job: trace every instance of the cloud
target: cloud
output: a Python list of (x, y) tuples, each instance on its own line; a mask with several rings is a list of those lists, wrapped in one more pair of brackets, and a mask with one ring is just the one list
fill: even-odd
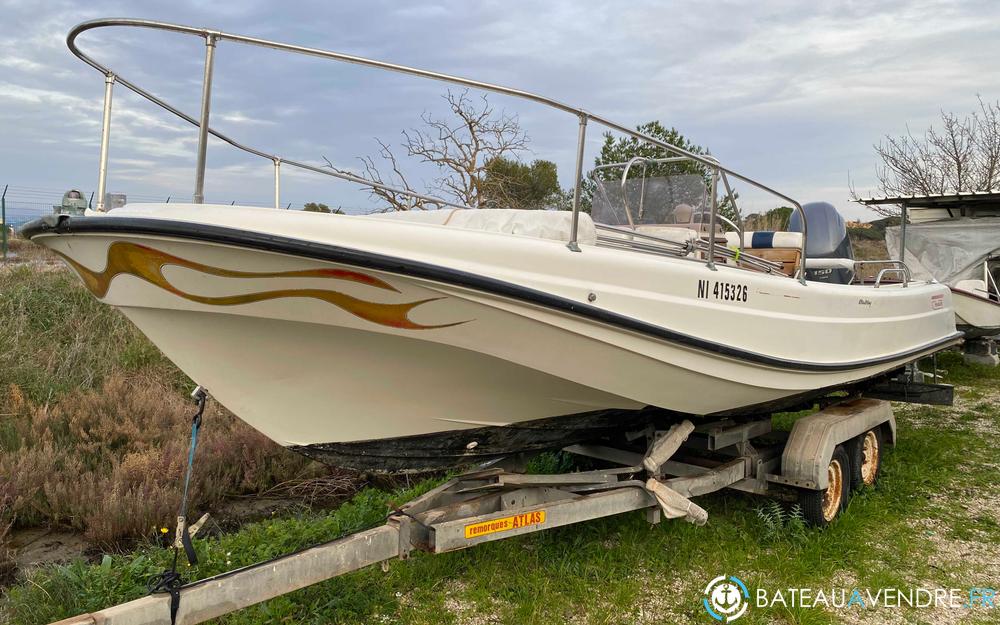
[(244, 125), (272, 125), (276, 123), (274, 120), (260, 119), (248, 116), (240, 111), (235, 111), (226, 113), (219, 113), (214, 116), (214, 119), (233, 124)]
[[(620, 4), (562, 0), (470, 3), (450, 0), (404, 5), (384, 0), (364, 4), (309, 1), (279, 7), (267, 2), (152, 2), (123, 9), (116, 1), (30, 3), (5, 1), (5, 30), (0, 35), (0, 95), (1, 162), (12, 181), (55, 188), (93, 178), (99, 141), (103, 83), (100, 75), (71, 56), (64, 43), (69, 27), (83, 19), (133, 12), (144, 17), (212, 27), (422, 67), (536, 91), (633, 126), (655, 118), (678, 129), (730, 165), (801, 200), (830, 199), (853, 218), (863, 210), (846, 204), (848, 171), (862, 189), (871, 186), (875, 164), (871, 147), (881, 136), (928, 126), (942, 108), (962, 113), (973, 108), (975, 95), (1000, 97), (994, 58), (1000, 57), (1000, 4), (983, 1), (777, 3), (636, 1)], [(397, 144), (400, 130), (417, 125), (422, 111), (440, 113), (445, 85), (313, 58), (290, 57), (225, 41), (218, 48), (212, 119), (236, 140), (293, 159), (319, 163), (321, 154), (343, 164), (376, 151), (373, 136)], [(111, 177), (134, 195), (191, 192), (196, 128), (116, 87), (111, 144)], [(86, 33), (79, 44), (86, 52), (191, 114), (197, 112), (204, 46), (195, 38), (117, 28)], [(533, 141), (530, 157), (556, 160), (564, 187), (571, 185), (577, 122), (569, 115), (507, 97), (493, 96), (495, 107), (517, 113)], [(271, 163), (210, 142), (208, 191), (227, 197), (272, 201)], [(356, 186), (283, 167), (283, 195), (363, 208), (369, 200)], [(588, 163), (600, 147), (600, 127), (588, 129)], [(406, 163), (407, 174), (430, 180), (433, 170)], [(746, 204), (755, 210), (772, 201), (747, 191)], [(60, 167), (44, 167), (56, 157)]]

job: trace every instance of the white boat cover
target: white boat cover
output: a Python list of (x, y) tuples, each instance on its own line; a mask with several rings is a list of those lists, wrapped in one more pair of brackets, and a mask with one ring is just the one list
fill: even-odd
[[(645, 224), (636, 226), (635, 231), (639, 233), (653, 236), (676, 243), (685, 243), (698, 240), (700, 237), (698, 231), (683, 226), (669, 225), (652, 225)], [(627, 234), (622, 234), (622, 238), (627, 238)], [(627, 227), (621, 227), (620, 230), (627, 230)]]
[[(432, 225), (446, 226), (458, 228), (541, 238), (569, 242), (572, 224), (572, 213), (568, 211), (501, 209), (445, 209), (433, 210), (396, 211), (371, 215), (369, 217), (410, 221)], [(578, 243), (583, 244), (595, 245), (597, 240), (596, 229), (590, 215), (581, 212), (579, 216)]]
[[(984, 217), (980, 218), (960, 218), (907, 225), (905, 261), (915, 279), (929, 280), (933, 278), (951, 286), (956, 286), (959, 281), (983, 279), (983, 264), (989, 256), (1000, 254), (1000, 218)], [(886, 244), (891, 258), (899, 258), (899, 226), (886, 228)]]

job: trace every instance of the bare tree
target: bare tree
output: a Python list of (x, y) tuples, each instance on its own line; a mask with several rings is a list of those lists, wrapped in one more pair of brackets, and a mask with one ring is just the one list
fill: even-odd
[[(380, 172), (372, 156), (359, 157), (365, 171), (353, 174), (370, 181), (404, 191), (415, 191), (407, 178), (400, 168), (398, 163), (389, 146), (382, 141), (375, 138), (380, 147), (379, 156), (391, 166), (391, 173), (384, 177)], [(412, 210), (424, 210), (435, 204), (431, 202), (404, 192), (400, 192), (378, 187), (369, 187), (369, 191), (372, 196), (380, 199), (388, 205), (378, 212), (386, 212)], [(333, 165), (331, 161), (324, 156), (323, 158), (329, 168), (342, 173), (350, 173)]]
[[(401, 145), (409, 157), (434, 166), (438, 175), (426, 189), (427, 193), (440, 194), (458, 203), (474, 207), (486, 206), (490, 194), (487, 182), (487, 165), (496, 159), (513, 156), (527, 149), (529, 139), (520, 126), (517, 116), (495, 111), (484, 94), (478, 103), (466, 91), (456, 94), (449, 91), (444, 97), (454, 117), (442, 120), (426, 112), (421, 115), (424, 128), (404, 131)], [(384, 184), (412, 192), (417, 191), (403, 172), (397, 159), (389, 145), (377, 139), (380, 149), (378, 156), (392, 171), (383, 175), (372, 156), (360, 157), (365, 171), (355, 174), (373, 182)], [(386, 211), (424, 209), (433, 202), (378, 188), (371, 188), (371, 195), (387, 203)], [(337, 171), (349, 173), (335, 167), (327, 159), (327, 166)]]
[[(988, 104), (980, 96), (978, 110), (963, 118), (951, 113), (941, 112), (941, 128), (930, 127), (922, 136), (915, 136), (908, 128), (906, 135), (896, 137), (888, 136), (874, 147), (881, 164), (876, 169), (879, 191), (887, 196), (944, 194), (950, 192), (987, 191), (1000, 187), (1000, 101)], [(889, 206), (872, 206), (873, 211), (886, 216), (897, 216), (899, 209)], [(851, 194), (856, 200), (860, 196), (852, 186)]]

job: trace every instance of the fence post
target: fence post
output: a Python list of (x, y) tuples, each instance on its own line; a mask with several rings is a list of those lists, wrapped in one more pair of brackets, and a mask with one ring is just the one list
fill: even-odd
[(8, 186), (6, 184), (1, 196), (0, 194), (0, 229), (2, 229), (2, 246), (3, 260), (6, 261), (8, 249), (8, 227), (6, 221), (6, 207), (5, 198)]

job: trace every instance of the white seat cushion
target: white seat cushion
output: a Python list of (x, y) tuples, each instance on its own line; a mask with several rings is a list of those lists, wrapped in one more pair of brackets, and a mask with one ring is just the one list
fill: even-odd
[[(791, 248), (802, 248), (802, 233), (797, 232), (745, 231), (743, 248), (750, 249)], [(726, 232), (727, 246), (739, 248), (739, 234), (735, 232)]]

